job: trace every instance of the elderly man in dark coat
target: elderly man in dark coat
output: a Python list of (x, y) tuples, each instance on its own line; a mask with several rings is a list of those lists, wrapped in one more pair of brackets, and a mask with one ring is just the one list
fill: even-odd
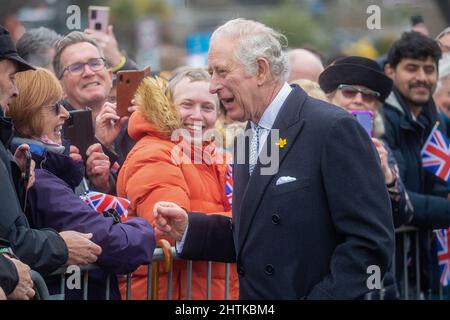
[(157, 203), (154, 211), (157, 231), (181, 241), (178, 248), (183, 258), (237, 262), (241, 299), (360, 299), (380, 287), (370, 282), (371, 273), (381, 281), (391, 264), (394, 247), (394, 232), (389, 198), (377, 154), (367, 134), (351, 115), (336, 107), (310, 97), (298, 86), (289, 86), (285, 81), (288, 68), (282, 46), (284, 36), (261, 23), (237, 18), (228, 22), (213, 33), (208, 57), (209, 69), (212, 75), (210, 91), (217, 94), (233, 120), (249, 120), (247, 129), (252, 131), (250, 144), (234, 153), (233, 219), (218, 215), (188, 214), (173, 203)]

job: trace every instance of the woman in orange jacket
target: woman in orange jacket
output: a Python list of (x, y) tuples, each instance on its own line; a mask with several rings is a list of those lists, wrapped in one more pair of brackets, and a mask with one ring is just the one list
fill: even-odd
[[(173, 201), (188, 211), (196, 211), (210, 213), (219, 213), (231, 216), (231, 207), (225, 189), (229, 156), (215, 152), (213, 138), (207, 136), (213, 129), (216, 121), (219, 101), (216, 96), (209, 93), (209, 75), (204, 69), (184, 68), (172, 78), (169, 84), (161, 79), (146, 78), (135, 96), (139, 109), (130, 117), (128, 133), (137, 143), (128, 155), (118, 177), (117, 192), (119, 196), (128, 198), (131, 202), (130, 216), (140, 216), (153, 223), (153, 208), (155, 203), (161, 201)], [(207, 262), (195, 261), (192, 265), (191, 290), (191, 299), (207, 299)], [(172, 299), (187, 299), (187, 262), (174, 260), (172, 280)], [(213, 262), (211, 276), (211, 299), (225, 299), (225, 264)], [(147, 267), (141, 267), (132, 275), (131, 299), (145, 299), (147, 291)], [(234, 263), (230, 268), (229, 299), (238, 299), (238, 281)], [(159, 285), (159, 299), (167, 298), (167, 274), (162, 274), (160, 268)]]

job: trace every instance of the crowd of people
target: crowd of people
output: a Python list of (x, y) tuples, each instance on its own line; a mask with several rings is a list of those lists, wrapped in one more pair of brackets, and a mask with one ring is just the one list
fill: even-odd
[[(44, 278), (51, 294), (59, 294), (59, 277), (49, 275), (60, 267), (95, 263), (99, 268), (90, 274), (88, 299), (103, 299), (108, 274), (116, 275), (110, 285), (110, 297), (123, 300), (128, 285), (119, 275), (132, 273), (131, 299), (146, 299), (148, 268), (158, 239), (167, 239), (182, 259), (195, 260), (190, 271), (184, 260), (174, 261), (172, 272), (172, 298), (187, 300), (187, 273), (191, 271), (190, 299), (257, 299), (362, 299), (382, 295), (389, 299), (398, 299), (403, 279), (402, 248), (395, 240), (395, 228), (410, 225), (419, 229), (421, 293), (438, 293), (440, 278), (433, 230), (450, 228), (450, 183), (423, 168), (421, 152), (436, 127), (450, 137), (450, 29), (445, 29), (434, 39), (416, 29), (403, 34), (378, 61), (358, 56), (344, 56), (325, 66), (321, 55), (309, 48), (286, 49), (284, 35), (259, 22), (236, 18), (217, 28), (211, 36), (207, 68), (181, 67), (163, 75), (144, 78), (128, 108), (130, 116), (119, 117), (116, 108), (117, 72), (124, 70), (139, 70), (135, 62), (121, 52), (111, 26), (106, 34), (95, 30), (75, 31), (63, 36), (43, 27), (27, 30), (15, 45), (7, 29), (0, 27), (0, 203), (0, 299), (32, 299), (35, 294), (30, 270), (38, 271)], [(94, 140), (84, 155), (64, 137), (63, 126), (75, 110), (91, 110)], [(89, 206), (80, 196), (79, 188), (129, 200), (126, 216)], [(382, 288), (367, 287), (367, 269), (376, 265), (381, 271)], [(158, 299), (166, 299), (168, 274), (160, 267)], [(371, 116), (373, 126), (367, 132), (354, 117), (359, 111)], [(264, 174), (269, 164), (263, 161), (265, 155), (278, 163), (276, 173)], [(81, 299), (81, 290), (66, 290), (65, 299)], [(213, 262), (208, 286), (208, 260)]]

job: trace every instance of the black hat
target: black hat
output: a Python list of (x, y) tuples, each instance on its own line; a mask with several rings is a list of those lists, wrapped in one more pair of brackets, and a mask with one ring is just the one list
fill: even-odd
[(29, 64), (22, 58), (18, 54), (15, 46), (12, 40), (8, 31), (4, 27), (0, 25), (0, 60), (8, 59), (16, 62), (18, 67), (18, 72), (32, 69), (34, 70), (35, 68)]
[(383, 73), (379, 65), (374, 61), (367, 58), (356, 56), (348, 56), (350, 57), (341, 58), (337, 60), (330, 66), (325, 69), (319, 76), (319, 84), (321, 88), (325, 93), (329, 93), (337, 89), (338, 86), (342, 84), (353, 85), (361, 85), (380, 93), (380, 101), (384, 101), (389, 95), (392, 89), (393, 84), (392, 80)]
[(411, 18), (410, 18), (412, 26), (416, 26), (417, 24), (424, 23), (424, 20), (422, 16), (420, 15), (413, 15), (415, 16), (411, 16)]

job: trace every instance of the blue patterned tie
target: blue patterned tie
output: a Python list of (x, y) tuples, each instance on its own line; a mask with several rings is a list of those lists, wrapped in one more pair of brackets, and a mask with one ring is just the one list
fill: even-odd
[(253, 131), (253, 133), (250, 145), (249, 166), (249, 173), (251, 177), (257, 162), (259, 152), (259, 148), (260, 132), (262, 128), (261, 126), (255, 124)]

